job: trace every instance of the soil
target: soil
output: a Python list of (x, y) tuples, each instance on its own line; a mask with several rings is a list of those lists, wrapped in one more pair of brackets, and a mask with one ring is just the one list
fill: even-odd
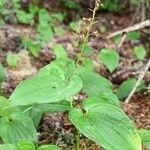
[[(35, 73), (41, 68), (55, 59), (54, 53), (52, 49), (52, 44), (58, 42), (62, 44), (66, 49), (70, 57), (75, 59), (78, 53), (78, 49), (74, 50), (74, 46), (72, 45), (72, 41), (76, 40), (76, 36), (72, 33), (66, 25), (65, 35), (62, 37), (56, 37), (49, 43), (43, 44), (41, 53), (39, 58), (35, 58), (30, 54), (26, 53), (21, 45), (20, 41), (22, 37), (28, 37), (33, 38), (35, 33), (33, 29), (29, 27), (21, 25), (15, 25), (7, 24), (0, 28), (0, 39), (1, 47), (0, 56), (0, 60), (5, 67), (7, 77), (3, 84), (3, 92), (6, 97), (9, 97), (17, 85), (24, 79), (28, 78)], [(147, 60), (149, 56), (143, 61), (137, 61), (134, 56), (133, 51), (133, 46), (136, 44), (129, 41), (126, 41), (118, 51), (120, 53), (121, 59), (119, 66), (114, 73), (110, 74), (107, 69), (102, 66), (97, 59), (97, 53), (104, 47), (116, 49), (116, 46), (111, 39), (107, 39), (107, 34), (108, 35), (116, 30), (126, 27), (131, 24), (132, 19), (131, 15), (121, 13), (119, 14), (103, 12), (99, 12), (96, 17), (96, 20), (102, 23), (106, 26), (107, 30), (104, 34), (99, 32), (95, 35), (91, 35), (89, 43), (92, 47), (94, 51), (94, 55), (92, 58), (96, 65), (95, 69), (98, 73), (111, 80), (114, 86), (119, 86), (122, 82), (130, 77), (137, 77), (141, 68), (145, 65)], [(42, 119), (38, 128), (39, 136), (39, 144), (47, 144), (52, 143), (57, 145), (67, 150), (75, 150), (74, 146), (76, 142), (75, 136), (76, 132), (75, 128), (73, 126), (68, 119), (66, 113), (63, 114), (58, 113), (54, 114), (45, 114)], [(125, 104), (122, 100), (120, 103), (122, 107), (125, 112), (135, 123), (138, 128), (150, 129), (150, 92), (147, 90), (145, 90), (134, 94), (129, 104)], [(6, 55), (9, 50), (20, 54), (20, 58), (19, 62), (16, 68), (11, 68), (7, 65), (6, 60)], [(80, 145), (81, 150), (103, 150), (94, 143), (81, 135), (80, 138), (81, 138)], [(147, 72), (145, 79), (147, 86), (150, 84), (150, 74)], [(92, 30), (94, 31), (99, 28), (99, 23), (96, 23)], [(91, 13), (86, 8), (84, 13), (83, 11), (83, 16)], [(81, 100), (84, 95), (80, 94), (78, 97), (77, 101), (81, 101)], [(136, 42), (142, 44), (142, 39)]]

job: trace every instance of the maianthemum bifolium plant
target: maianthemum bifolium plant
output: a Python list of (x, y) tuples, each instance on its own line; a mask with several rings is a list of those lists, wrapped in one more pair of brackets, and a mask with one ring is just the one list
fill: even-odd
[[(54, 48), (56, 55), (56, 59), (52, 62), (40, 70), (39, 73), (28, 79), (21, 82), (16, 88), (12, 94), (8, 99), (2, 96), (0, 98), (0, 136), (4, 144), (0, 148), (0, 149), (5, 150), (61, 150), (57, 146), (49, 145), (38, 146), (37, 128), (43, 113), (47, 112), (51, 113), (68, 111), (68, 118), (80, 133), (87, 137), (107, 150), (142, 150), (141, 141), (148, 147), (150, 146), (150, 134), (148, 130), (138, 130), (134, 124), (126, 114), (122, 110), (120, 107), (118, 98), (113, 92), (113, 88), (111, 82), (103, 77), (92, 71), (90, 71), (79, 65), (83, 54), (84, 49), (88, 41), (88, 38), (90, 34), (90, 30), (94, 22), (95, 14), (99, 6), (99, 2), (97, 0), (90, 23), (87, 29), (87, 33), (84, 39), (79, 56), (76, 62), (67, 57), (65, 50), (58, 44), (54, 46)], [(73, 96), (82, 90), (86, 94), (87, 98), (82, 103), (80, 107), (75, 106)], [(76, 149), (79, 150), (79, 133), (77, 139)]]

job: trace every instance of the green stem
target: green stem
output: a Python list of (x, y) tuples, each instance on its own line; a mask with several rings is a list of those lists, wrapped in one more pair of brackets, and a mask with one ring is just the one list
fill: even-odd
[(77, 131), (76, 140), (76, 150), (79, 150), (80, 148), (80, 133), (81, 132)]
[(70, 107), (73, 108), (73, 97), (71, 96), (69, 101), (70, 103)]
[[(78, 66), (81, 59), (82, 58), (86, 43), (87, 43), (89, 38), (91, 29), (94, 22), (95, 17), (97, 9), (97, 5), (96, 5), (93, 11), (92, 17), (90, 21), (88, 28), (87, 26), (87, 31), (84, 39), (83, 42), (80, 53), (78, 57), (76, 62), (76, 66)], [(76, 150), (79, 150), (80, 148), (80, 133), (81, 132), (77, 131), (76, 138)], [(71, 108), (73, 108), (72, 103), (72, 101), (70, 101)]]

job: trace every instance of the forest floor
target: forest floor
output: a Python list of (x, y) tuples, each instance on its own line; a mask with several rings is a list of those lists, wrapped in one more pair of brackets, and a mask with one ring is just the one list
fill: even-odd
[[(70, 30), (66, 24), (65, 29), (65, 34), (61, 37), (55, 36), (52, 41), (46, 44), (43, 44), (41, 53), (39, 58), (35, 58), (31, 55), (26, 53), (21, 46), (20, 38), (23, 36), (32, 38), (35, 33), (33, 29), (29, 26), (17, 25), (13, 25), (7, 24), (0, 28), (0, 38), (2, 38), (1, 43), (3, 43), (2, 51), (0, 51), (0, 61), (4, 64), (7, 74), (7, 78), (3, 84), (3, 91), (5, 96), (9, 97), (15, 88), (20, 82), (21, 80), (25, 79), (34, 74), (41, 68), (55, 59), (55, 56), (52, 47), (53, 43), (61, 43), (66, 49), (68, 53), (69, 57), (74, 59), (78, 53), (78, 50), (74, 51), (74, 48), (71, 42), (77, 38)], [(107, 39), (107, 36), (111, 33), (117, 30), (122, 29), (130, 25), (132, 20), (132, 16), (122, 13), (111, 13), (103, 12), (97, 14), (96, 19), (97, 23), (95, 24), (92, 30), (94, 31), (98, 28), (100, 23), (104, 23), (107, 29), (105, 33), (98, 32), (96, 36), (91, 36), (89, 42), (90, 46), (93, 48), (95, 56), (91, 57), (96, 64), (96, 68), (95, 69), (98, 73), (111, 80), (114, 86), (118, 86), (125, 80), (131, 77), (138, 77), (140, 69), (145, 65), (150, 55), (149, 53), (143, 61), (138, 61), (135, 57), (133, 51), (133, 47), (135, 43), (133, 43), (130, 41), (125, 41), (121, 48), (117, 50), (121, 57), (120, 63), (118, 67), (114, 72), (110, 74), (98, 61), (96, 57), (99, 51), (104, 47), (116, 49), (116, 45), (111, 39)], [(52, 143), (69, 150), (70, 149), (74, 150), (75, 138), (75, 130), (69, 121), (67, 117), (66, 113), (63, 114), (58, 113), (54, 114), (45, 114), (42, 119), (39, 126), (38, 130), (39, 134), (39, 143), (41, 144)], [(140, 128), (150, 129), (150, 92), (147, 90), (145, 90), (134, 94), (129, 104), (126, 104), (122, 101), (120, 102), (123, 109), (128, 116), (135, 122), (137, 127)], [(14, 52), (19, 53), (19, 62), (16, 68), (11, 68), (7, 65), (6, 60), (6, 55), (9, 50)], [(86, 138), (81, 135), (81, 141), (80, 146), (81, 150), (100, 150), (101, 148)], [(145, 79), (147, 86), (150, 82), (150, 74), (147, 74), (144, 79)], [(80, 101), (85, 97), (81, 94), (76, 96), (76, 99)], [(88, 17), (90, 13), (86, 10), (83, 16)], [(142, 39), (137, 41), (140, 44), (144, 44)]]

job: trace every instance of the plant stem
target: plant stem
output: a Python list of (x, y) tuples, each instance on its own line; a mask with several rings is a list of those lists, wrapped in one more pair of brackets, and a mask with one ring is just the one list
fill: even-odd
[[(82, 45), (81, 50), (76, 62), (76, 66), (78, 66), (81, 59), (82, 58), (86, 43), (87, 43), (89, 38), (91, 29), (93, 24), (94, 24), (95, 14), (96, 16), (96, 12), (98, 9), (98, 5), (97, 7), (98, 1), (96, 1), (95, 4), (94, 10), (91, 12), (93, 12), (92, 17), (89, 24), (87, 28), (87, 31), (84, 39)], [(76, 150), (79, 150), (80, 148), (80, 133), (81, 132), (77, 131), (76, 138)], [(72, 104), (71, 100), (70, 102), (71, 108), (73, 107)]]
[(71, 96), (69, 101), (70, 103), (70, 107), (73, 108), (73, 97)]
[(81, 58), (83, 54), (85, 46), (88, 40), (90, 35), (90, 31), (94, 22), (95, 17), (97, 9), (97, 7), (95, 7), (93, 11), (91, 12), (93, 12), (91, 21), (90, 22), (88, 27), (87, 28), (86, 36), (85, 37), (83, 41), (83, 42), (80, 53), (77, 59), (76, 64), (78, 66)]
[(77, 131), (76, 140), (76, 150), (79, 150), (80, 146), (80, 133), (81, 132)]

